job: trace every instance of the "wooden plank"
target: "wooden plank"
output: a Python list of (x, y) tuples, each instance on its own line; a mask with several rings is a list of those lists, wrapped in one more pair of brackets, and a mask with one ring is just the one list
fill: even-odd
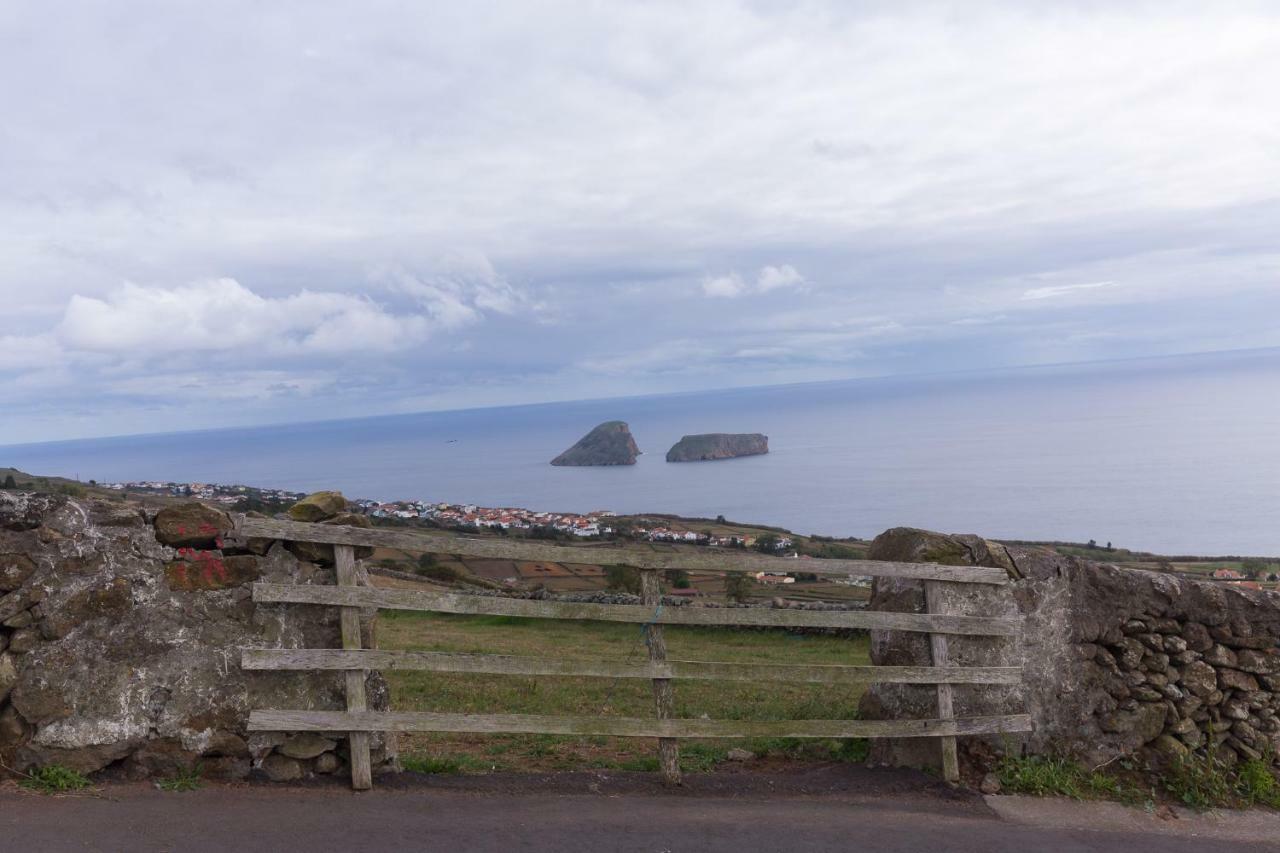
[[(356, 790), (369, 790), (372, 786), (370, 743), (368, 731), (353, 730), (348, 732), (349, 740), (352, 786)], [(345, 672), (345, 688), (347, 711), (352, 714), (367, 713), (367, 701), (364, 669), (350, 669)], [(362, 645), (359, 607), (345, 606), (340, 609), (341, 634), (344, 650), (359, 650)], [(334, 549), (337, 580), (341, 587), (356, 588), (357, 581), (355, 565), (354, 548), (349, 545), (336, 545)]]
[[(352, 588), (317, 585), (285, 585), (258, 583), (253, 586), (253, 601), (261, 603), (298, 603), (471, 614), (644, 623), (652, 617), (653, 611), (645, 606), (548, 601), (491, 596), (396, 589)], [(742, 607), (734, 608), (711, 608), (685, 605), (663, 608), (656, 624), (669, 625), (804, 627), (824, 627), (927, 632), (984, 636), (1017, 636), (1022, 620), (979, 617), (869, 611), (814, 611)]]
[(816, 720), (760, 721), (686, 719), (654, 719), (590, 716), (478, 715), (422, 712), (348, 713), (330, 711), (256, 710), (250, 712), (248, 728), (252, 731), (304, 731), (337, 732), (353, 730), (403, 732), (513, 733), (660, 738), (727, 738), (792, 737), (797, 738), (906, 737), (982, 735), (1031, 731), (1030, 715), (1010, 715), (958, 718), (951, 720)]
[(878, 576), (925, 580), (930, 579), (964, 583), (1007, 584), (1007, 572), (999, 568), (859, 560), (809, 559), (797, 560), (743, 551), (691, 546), (683, 548), (664, 546), (663, 550), (643, 545), (624, 546), (587, 544), (579, 546), (551, 544), (527, 539), (454, 535), (442, 531), (373, 529), (237, 516), (236, 538), (262, 538), (394, 548), (408, 551), (445, 553), (484, 558), (601, 565), (618, 564), (640, 568), (727, 572), (800, 572), (828, 576)]
[[(952, 784), (959, 784), (959, 770), (956, 737), (948, 735), (940, 739), (944, 780)], [(945, 720), (954, 719), (953, 690), (951, 683), (938, 683), (937, 688), (938, 718)], [(930, 638), (932, 661), (934, 666), (947, 666), (949, 662), (948, 638), (945, 634), (933, 633)], [(941, 591), (935, 582), (928, 580), (925, 584), (926, 610), (931, 613), (939, 613), (941, 609)]]
[[(649, 661), (652, 666), (660, 666), (665, 663), (667, 656), (662, 628), (658, 621), (662, 608), (661, 584), (656, 570), (641, 570), (641, 593), (644, 607), (654, 608), (654, 616), (642, 626)], [(680, 785), (680, 775), (678, 741), (673, 738), (660, 738), (658, 742), (661, 771), (666, 785)], [(667, 678), (653, 678), (653, 690), (657, 719), (662, 720), (674, 718), (674, 698), (672, 681)]]
[(838, 684), (898, 683), (925, 684), (945, 683), (1015, 685), (1021, 682), (1021, 667), (946, 667), (747, 664), (672, 660), (659, 664), (582, 660), (568, 660), (483, 654), (384, 650), (270, 649), (244, 649), (240, 666), (248, 670), (341, 670), (359, 668), (374, 670), (401, 670), (534, 676), (563, 676), (646, 679), (718, 680), (738, 682), (776, 682)]

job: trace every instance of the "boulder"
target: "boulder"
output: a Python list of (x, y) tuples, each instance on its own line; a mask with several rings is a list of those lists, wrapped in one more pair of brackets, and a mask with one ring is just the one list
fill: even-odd
[(1202, 624), (1195, 622), (1185, 622), (1182, 627), (1181, 636), (1186, 642), (1188, 650), (1203, 653), (1212, 648), (1214, 641), (1207, 628)]
[(1204, 654), (1203, 660), (1207, 663), (1217, 667), (1235, 667), (1237, 660), (1235, 652), (1228, 648), (1220, 644), (1216, 644), (1209, 651)]
[(258, 558), (251, 555), (223, 556), (220, 551), (197, 551), (188, 553), (190, 558), (166, 563), (165, 574), (170, 590), (189, 591), (222, 590), (251, 583), (261, 577)]
[(25, 583), (36, 571), (36, 566), (30, 558), (23, 554), (9, 553), (11, 554), (0, 554), (0, 592), (9, 592), (17, 589)]
[(177, 548), (195, 548), (202, 549), (219, 547), (219, 541), (230, 532), (233, 526), (230, 517), (224, 512), (206, 506), (196, 501), (167, 507), (158, 512), (154, 521), (156, 539), (162, 544)]
[(318, 522), (330, 518), (346, 511), (347, 507), (347, 500), (340, 492), (332, 491), (321, 491), (309, 495), (290, 507), (288, 514), (293, 520), (305, 522)]
[(323, 753), (331, 751), (336, 747), (336, 741), (324, 737), (312, 732), (302, 732), (289, 737), (284, 744), (277, 748), (280, 753), (289, 757), (302, 760), (315, 758)]
[(6, 700), (18, 679), (18, 673), (16, 664), (13, 654), (6, 652), (0, 652), (0, 705)]
[(1204, 699), (1210, 696), (1217, 688), (1217, 674), (1213, 667), (1202, 661), (1196, 661), (1184, 667), (1182, 671), (1181, 683), (1184, 688), (1199, 698)]
[(274, 782), (285, 782), (298, 780), (302, 778), (304, 774), (303, 764), (298, 760), (274, 752), (262, 761), (261, 768), (270, 780)]
[(37, 529), (67, 504), (67, 497), (20, 492), (0, 491), (0, 530), (15, 531), (25, 531)]
[(0, 713), (0, 753), (19, 744), (24, 740), (28, 730), (27, 726), (14, 707), (10, 705), (5, 707)]
[(1161, 734), (1150, 743), (1149, 747), (1163, 762), (1175, 762), (1185, 757), (1190, 753), (1187, 746), (1176, 738), (1167, 734)]
[(1247, 692), (1257, 691), (1260, 687), (1257, 681), (1252, 675), (1234, 669), (1221, 668), (1217, 669), (1218, 689), (1225, 691), (1229, 689)]
[[(334, 548), (332, 544), (290, 541), (285, 544), (288, 550), (301, 560), (328, 565), (334, 565)], [(361, 514), (344, 512), (317, 523), (328, 525), (348, 526), (369, 529), (373, 526), (370, 517)], [(367, 559), (375, 553), (373, 547), (357, 546), (355, 550), (355, 559)]]
[(1237, 654), (1237, 668), (1243, 671), (1255, 674), (1269, 674), (1277, 671), (1280, 660), (1274, 655), (1250, 649), (1242, 649)]

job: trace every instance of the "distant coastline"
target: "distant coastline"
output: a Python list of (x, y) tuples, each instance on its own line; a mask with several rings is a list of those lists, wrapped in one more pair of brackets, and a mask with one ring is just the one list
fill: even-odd
[[(685, 517), (730, 517), (765, 522), (804, 534), (870, 537), (894, 524), (1040, 541), (1117, 541), (1150, 552), (1199, 555), (1280, 553), (1280, 495), (1271, 472), (1280, 469), (1280, 449), (1271, 433), (1280, 416), (1280, 349), (1223, 355), (743, 389), (261, 427), (0, 447), (0, 464), (81, 479), (267, 483), (298, 493), (328, 488), (383, 501), (423, 494), (481, 506), (610, 508), (622, 514), (657, 510)], [(660, 452), (686, 435), (719, 425), (743, 426), (770, 436), (771, 452), (721, 465), (667, 465)], [(546, 465), (595, 423), (625, 419), (648, 452), (631, 465), (569, 468)]]

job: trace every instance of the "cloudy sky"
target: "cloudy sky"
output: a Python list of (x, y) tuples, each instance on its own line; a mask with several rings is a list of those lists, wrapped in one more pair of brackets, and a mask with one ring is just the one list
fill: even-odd
[(60, 2), (0, 4), (0, 443), (638, 393), (1280, 345), (1280, 5), (1273, 3), (758, 3)]

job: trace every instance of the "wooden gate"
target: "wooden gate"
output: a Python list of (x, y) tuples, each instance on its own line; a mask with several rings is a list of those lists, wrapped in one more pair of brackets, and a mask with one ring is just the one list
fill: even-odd
[[(337, 569), (337, 586), (254, 584), (254, 602), (338, 606), (341, 614), (342, 649), (252, 649), (243, 651), (242, 667), (257, 670), (324, 670), (345, 672), (347, 711), (253, 710), (248, 724), (251, 731), (307, 731), (349, 734), (353, 788), (372, 787), (368, 732), (450, 732), (620, 736), (657, 738), (661, 770), (667, 783), (679, 782), (678, 738), (823, 738), (938, 737), (947, 781), (959, 779), (956, 737), (1030, 731), (1029, 715), (954, 716), (952, 685), (1019, 685), (1020, 667), (957, 667), (948, 664), (948, 635), (1017, 638), (1022, 620), (938, 613), (940, 584), (1007, 584), (1007, 573), (997, 568), (851, 560), (806, 560), (803, 572), (829, 576), (878, 576), (922, 580), (926, 591), (926, 613), (782, 610), (742, 607), (662, 606), (659, 572), (674, 569), (726, 572), (795, 572), (796, 564), (782, 558), (709, 549), (661, 552), (603, 546), (574, 547), (523, 540), (456, 536), (435, 532), (360, 528), (238, 517), (235, 536), (333, 544)], [(536, 715), (369, 712), (365, 694), (365, 672), (379, 668), (445, 672), (651, 679), (656, 709), (654, 719)], [(648, 663), (593, 662), (496, 655), (361, 649), (359, 611), (368, 608), (638, 623), (644, 628), (649, 657)], [(531, 600), (486, 595), (371, 588), (356, 585), (355, 545), (515, 560), (632, 565), (641, 571), (642, 605), (624, 605)], [(673, 718), (673, 681), (683, 679), (830, 684), (888, 683), (936, 685), (938, 714), (932, 719), (741, 721)], [(932, 666), (775, 665), (667, 660), (663, 625), (817, 627), (920, 632), (931, 636)]]

